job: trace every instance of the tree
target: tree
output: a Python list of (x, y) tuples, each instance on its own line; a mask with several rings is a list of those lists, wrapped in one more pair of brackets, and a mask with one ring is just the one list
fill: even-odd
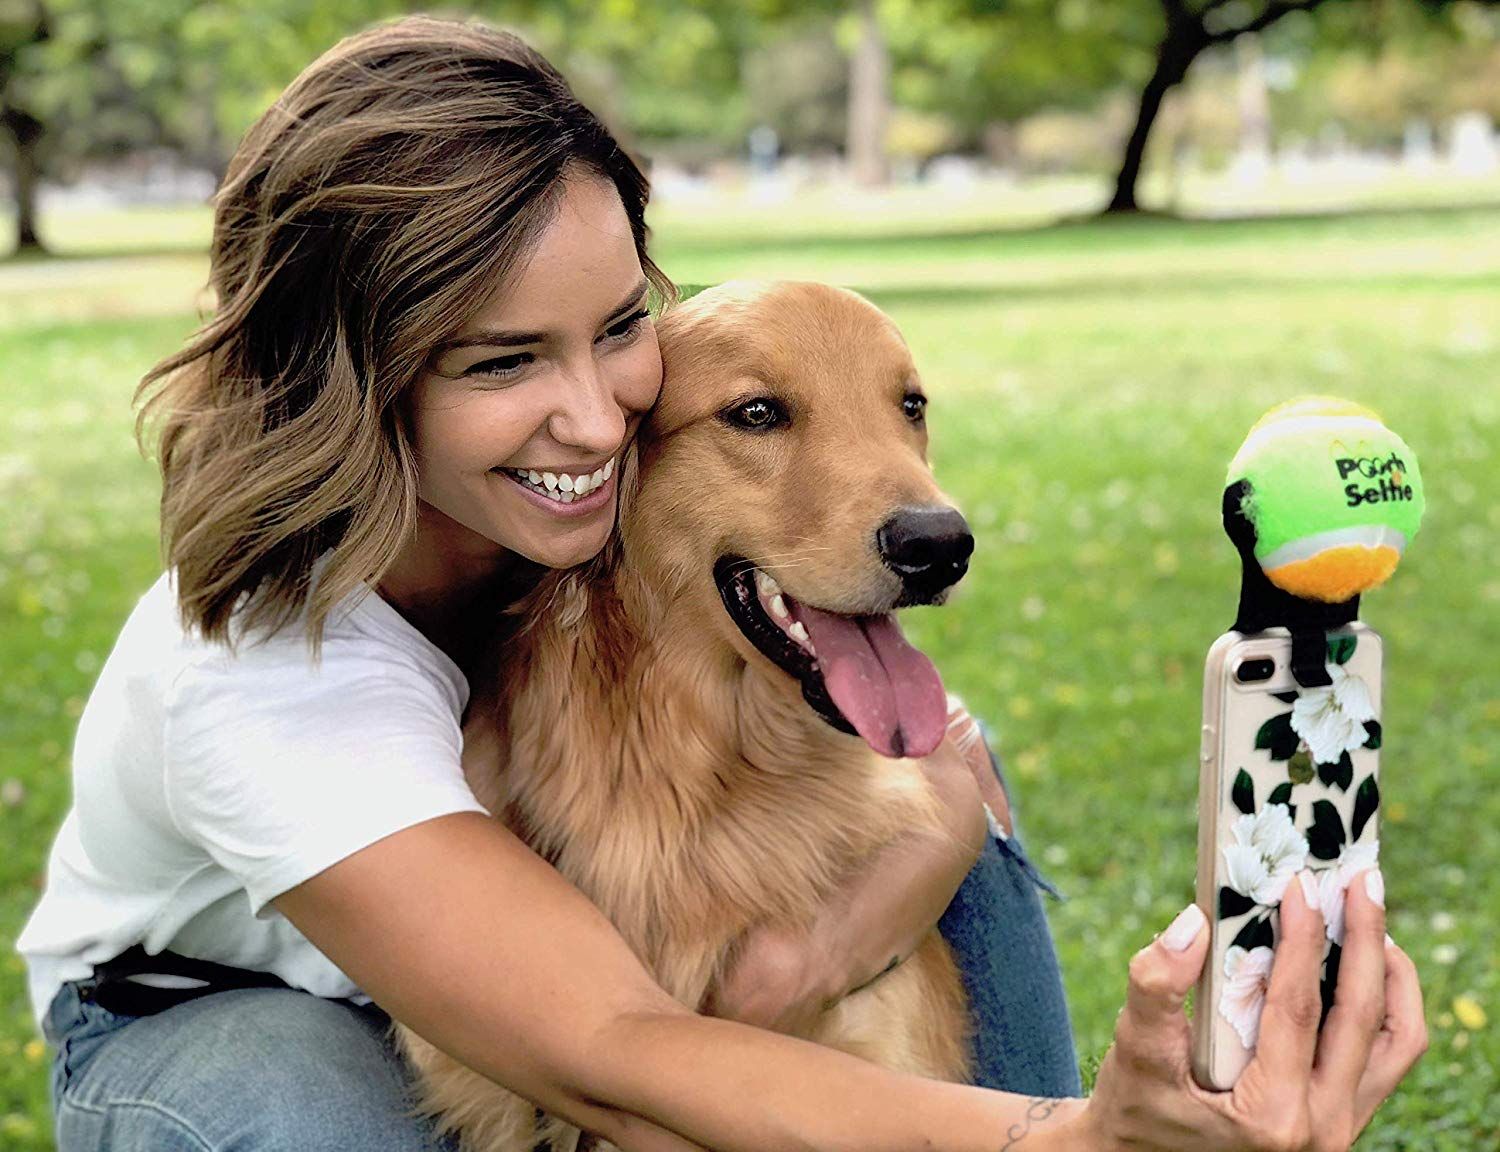
[(18, 77), (22, 61), (28, 50), (48, 40), (50, 32), (46, 15), (39, 4), (18, 0), (3, 0), (0, 4), (0, 126), (11, 139), (12, 175), (16, 212), (16, 249), (18, 253), (41, 251), (43, 247), (36, 229), (36, 192), (39, 172), (38, 149), (43, 133), (43, 124), (22, 102)]
[(1154, 69), (1141, 94), (1135, 125), (1126, 144), (1107, 213), (1125, 213), (1138, 211), (1136, 192), (1148, 139), (1167, 92), (1182, 82), (1196, 58), (1209, 47), (1232, 42), (1243, 35), (1259, 33), (1292, 13), (1308, 13), (1319, 7), (1324, 0), (1264, 0), (1256, 5), (1234, 0), (1159, 0), (1164, 18), (1163, 32), (1157, 46)]
[(890, 68), (889, 53), (874, 0), (859, 0), (856, 10), (858, 25), (857, 39), (850, 57), (849, 105), (846, 156), (854, 181), (868, 185), (884, 184), (888, 177), (885, 136), (890, 114)]

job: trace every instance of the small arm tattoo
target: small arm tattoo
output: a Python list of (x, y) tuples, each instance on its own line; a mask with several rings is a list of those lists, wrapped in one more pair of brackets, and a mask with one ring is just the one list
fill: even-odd
[(1007, 1133), (1006, 1141), (1001, 1147), (1000, 1152), (1005, 1152), (1016, 1147), (1031, 1131), (1033, 1123), (1045, 1120), (1051, 1116), (1061, 1102), (1058, 1098), (1037, 1097), (1030, 1100), (1024, 1118), (1011, 1126)]

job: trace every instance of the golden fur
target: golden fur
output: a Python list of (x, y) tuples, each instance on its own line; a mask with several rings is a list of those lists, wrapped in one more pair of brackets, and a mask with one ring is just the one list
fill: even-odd
[[(900, 590), (871, 545), (875, 528), (898, 506), (944, 502), (925, 458), (926, 432), (902, 414), (902, 398), (917, 381), (909, 352), (890, 320), (856, 294), (816, 284), (722, 286), (673, 309), (659, 325), (666, 375), (662, 397), (621, 476), (620, 532), (588, 568), (554, 575), (520, 611), (523, 623), (505, 646), (499, 724), (501, 763), (470, 778), (476, 795), (607, 914), (661, 985), (684, 1003), (699, 1008), (745, 932), (760, 923), (806, 924), (837, 883), (879, 847), (917, 826), (939, 827), (937, 803), (915, 761), (885, 759), (815, 715), (794, 680), (755, 649), (727, 615), (713, 578), (714, 560), (730, 550), (770, 572), (794, 599), (849, 614), (889, 610)], [(808, 1038), (904, 1071), (953, 1080), (968, 1078), (968, 1023), (964, 992), (946, 944), (934, 930), (908, 961), (826, 1012)], [(462, 1065), (401, 1028), (402, 1047), (419, 1073), (422, 1105), (475, 1152), (528, 1152), (540, 1138), (570, 1148), (578, 1133)], [(719, 413), (756, 395), (776, 395), (792, 415), (790, 427), (768, 435), (733, 428)]]

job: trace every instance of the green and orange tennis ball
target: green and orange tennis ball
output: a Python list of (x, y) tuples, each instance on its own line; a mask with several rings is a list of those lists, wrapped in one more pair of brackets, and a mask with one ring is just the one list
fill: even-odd
[(1246, 482), (1242, 511), (1255, 529), (1254, 556), (1273, 585), (1299, 598), (1338, 604), (1380, 585), (1393, 573), (1409, 540), (1419, 528), (1425, 504), (1422, 478), (1414, 451), (1373, 412), (1359, 404), (1331, 397), (1303, 397), (1274, 407), (1257, 420), (1229, 466), (1226, 485)]

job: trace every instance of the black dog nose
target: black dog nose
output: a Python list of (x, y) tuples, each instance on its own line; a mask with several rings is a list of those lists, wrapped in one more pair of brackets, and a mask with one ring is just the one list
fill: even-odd
[(974, 539), (964, 518), (956, 509), (944, 506), (900, 508), (877, 529), (876, 545), (883, 562), (901, 577), (906, 588), (907, 598), (913, 600), (930, 599), (963, 578), (974, 547)]

